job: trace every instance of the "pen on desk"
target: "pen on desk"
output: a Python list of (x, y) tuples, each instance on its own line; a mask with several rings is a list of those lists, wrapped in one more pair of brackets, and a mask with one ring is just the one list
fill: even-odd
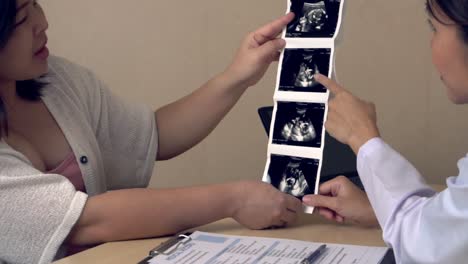
[(321, 244), (316, 250), (311, 253), (305, 258), (299, 263), (301, 264), (313, 264), (316, 259), (324, 252), (326, 248), (326, 244)]

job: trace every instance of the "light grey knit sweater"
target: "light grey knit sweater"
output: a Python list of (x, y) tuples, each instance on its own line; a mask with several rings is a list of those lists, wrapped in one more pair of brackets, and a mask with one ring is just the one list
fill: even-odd
[(64, 133), (78, 160), (88, 194), (76, 191), (71, 183), (64, 176), (42, 173), (35, 169), (27, 158), (7, 145), (4, 141), (0, 141), (0, 263), (50, 263), (60, 250), (63, 243), (73, 226), (79, 218), (88, 197), (116, 189), (146, 187), (151, 177), (157, 150), (157, 132), (153, 110), (141, 106), (129, 104), (112, 94), (90, 71), (61, 58), (51, 57), (49, 61), (49, 73), (45, 80), (49, 83), (44, 91), (44, 102)]

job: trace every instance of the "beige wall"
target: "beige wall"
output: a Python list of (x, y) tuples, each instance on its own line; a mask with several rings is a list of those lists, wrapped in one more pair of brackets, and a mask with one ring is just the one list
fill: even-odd
[[(92, 69), (119, 94), (131, 100), (151, 105), (155, 109), (190, 92), (227, 65), (239, 42), (246, 32), (283, 13), (286, 7), (286, 0), (228, 1), (222, 0), (174, 1), (139, 0), (135, 1), (113, 0), (42, 0), (50, 22), (50, 47), (53, 53), (66, 57)], [(456, 161), (468, 150), (466, 107), (453, 106), (446, 98), (444, 89), (430, 62), (429, 35), (425, 20), (422, 0), (348, 0), (344, 24), (344, 38), (337, 52), (338, 81), (356, 94), (375, 102), (378, 106), (379, 124), (384, 138), (410, 159), (431, 182), (443, 182), (446, 176), (457, 174)], [(265, 165), (267, 138), (256, 113), (258, 107), (272, 104), (272, 96), (275, 84), (276, 64), (270, 70), (261, 83), (250, 89), (231, 113), (205, 141), (189, 152), (173, 160), (158, 163), (152, 181), (152, 186), (168, 187), (242, 179), (260, 179)]]

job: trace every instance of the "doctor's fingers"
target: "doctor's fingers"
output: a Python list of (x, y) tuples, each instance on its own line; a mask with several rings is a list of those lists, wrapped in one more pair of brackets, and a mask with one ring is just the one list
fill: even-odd
[(350, 110), (352, 113), (353, 109), (352, 108), (350, 109), (345, 106), (345, 103), (340, 102), (336, 100), (330, 100), (328, 104), (328, 107), (327, 120), (331, 118), (339, 118), (343, 120), (348, 120), (349, 118)]
[(330, 113), (327, 117), (327, 121), (325, 123), (325, 128), (328, 133), (334, 138), (342, 143), (346, 144), (349, 142), (347, 142), (350, 136), (351, 130), (347, 121), (339, 115), (337, 114)]
[(306, 195), (303, 200), (304, 204), (308, 206), (326, 208), (331, 210), (335, 212), (339, 212), (340, 210), (339, 200), (335, 197), (323, 195)]
[(340, 114), (341, 115), (349, 115), (351, 111), (352, 112), (356, 110), (356, 101), (357, 101), (361, 100), (347, 92), (343, 92), (329, 100), (328, 105), (328, 111), (331, 112), (335, 112)]
[(375, 117), (376, 108), (374, 103), (365, 100), (355, 96), (348, 92), (343, 92), (328, 101), (328, 111), (337, 113), (346, 119), (351, 120), (355, 120), (355, 117), (363, 116), (363, 114), (368, 116)]
[(319, 214), (320, 215), (328, 220), (337, 222), (342, 223), (344, 222), (344, 217), (331, 210), (327, 208), (318, 207), (317, 210)]
[(333, 98), (329, 100), (328, 105), (328, 111), (331, 112), (331, 111), (336, 112), (340, 112), (342, 107), (343, 107), (343, 102), (341, 102), (340, 98)]
[(339, 176), (323, 183), (319, 186), (319, 193), (322, 195), (330, 195), (335, 197), (340, 195), (340, 191), (341, 191), (345, 190), (348, 185), (352, 184), (349, 179), (344, 176)]
[(314, 77), (316, 81), (317, 81), (328, 89), (334, 96), (335, 97), (341, 93), (345, 92), (349, 92), (346, 89), (341, 86), (336, 82), (321, 74), (316, 74)]

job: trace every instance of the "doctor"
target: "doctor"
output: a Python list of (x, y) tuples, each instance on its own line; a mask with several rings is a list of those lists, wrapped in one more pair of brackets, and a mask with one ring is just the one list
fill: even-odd
[[(439, 194), (429, 187), (416, 169), (403, 157), (381, 139), (376, 123), (375, 106), (356, 97), (336, 83), (320, 75), (316, 79), (335, 94), (329, 105), (329, 112), (326, 127), (329, 133), (342, 142), (349, 145), (357, 155), (357, 167), (368, 197), (345, 178), (340, 177), (323, 184), (320, 188), (321, 195), (312, 195), (304, 197), (304, 201), (307, 205), (320, 207), (319, 212), (326, 218), (340, 222), (345, 220), (366, 225), (376, 224), (374, 214), (383, 230), (383, 238), (388, 245), (393, 248), (398, 263), (468, 263), (468, 156), (458, 160), (459, 176), (447, 178), (448, 188)], [(433, 35), (431, 43), (433, 61), (447, 89), (447, 95), (454, 104), (468, 104), (468, 0), (427, 0), (426, 6), (430, 25), (433, 30)]]

